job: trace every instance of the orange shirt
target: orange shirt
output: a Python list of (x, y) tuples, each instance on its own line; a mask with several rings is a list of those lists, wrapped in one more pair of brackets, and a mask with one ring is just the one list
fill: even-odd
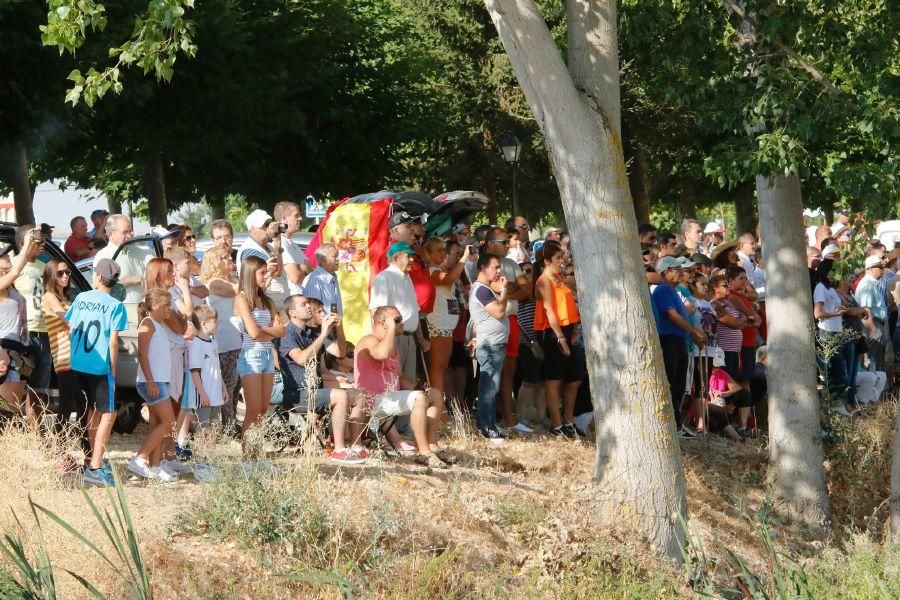
[[(542, 274), (538, 281), (544, 280), (550, 284), (552, 293), (552, 308), (555, 313), (558, 323), (562, 327), (580, 322), (579, 312), (572, 292), (561, 279)], [(543, 300), (538, 296), (535, 302), (534, 331), (543, 331), (550, 328), (544, 307)]]
[[(64, 320), (54, 314), (45, 316), (54, 370), (58, 373), (71, 370), (70, 355), (70, 328)], [(64, 302), (63, 307), (68, 309), (70, 303)]]

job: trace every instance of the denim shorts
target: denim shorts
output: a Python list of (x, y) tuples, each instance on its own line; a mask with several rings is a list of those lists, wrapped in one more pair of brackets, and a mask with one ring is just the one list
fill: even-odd
[(147, 391), (147, 383), (141, 382), (136, 383), (136, 390), (139, 395), (145, 402), (148, 406), (152, 406), (164, 401), (169, 400), (170, 397), (169, 382), (155, 382), (159, 391), (159, 396), (155, 399), (150, 397)]
[(249, 375), (270, 374), (274, 374), (274, 352), (272, 348), (266, 349), (242, 350), (238, 360), (238, 373), (241, 378)]

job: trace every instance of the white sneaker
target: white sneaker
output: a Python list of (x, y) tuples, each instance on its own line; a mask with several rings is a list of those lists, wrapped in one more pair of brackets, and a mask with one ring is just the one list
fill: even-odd
[(221, 473), (215, 466), (202, 462), (198, 462), (193, 470), (193, 475), (198, 482), (205, 483), (212, 483), (221, 479)]
[(193, 473), (193, 468), (176, 459), (174, 460), (162, 460), (160, 463), (160, 467), (171, 473), (176, 475)]
[(127, 466), (127, 470), (138, 476), (146, 479), (150, 479), (154, 478), (153, 470), (149, 465), (148, 461), (137, 456), (134, 456)]
[(178, 479), (177, 474), (172, 473), (168, 471), (161, 467), (151, 467), (152, 478), (157, 479), (164, 482), (176, 482)]
[(517, 424), (507, 429), (527, 434), (530, 433), (534, 433), (534, 429), (531, 428), (519, 421)]

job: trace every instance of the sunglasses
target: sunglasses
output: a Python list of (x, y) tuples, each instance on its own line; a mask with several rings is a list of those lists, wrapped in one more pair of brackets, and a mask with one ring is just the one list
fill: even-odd
[(184, 236), (184, 239), (190, 241), (195, 240), (196, 238), (196, 236), (192, 235), (191, 235)]
[(493, 239), (489, 240), (489, 242), (501, 244), (507, 244), (509, 243), (508, 239), (504, 238), (502, 239)]
[(56, 272), (56, 276), (59, 277), (67, 277), (71, 276), (72, 272), (68, 269), (63, 269), (65, 270), (60, 270)]
[(522, 224), (517, 226), (517, 228), (525, 230), (529, 230), (530, 228), (529, 224), (525, 223), (527, 224)]
[(398, 324), (402, 323), (403, 319), (402, 317), (396, 317), (392, 320), (394, 320), (394, 322)]

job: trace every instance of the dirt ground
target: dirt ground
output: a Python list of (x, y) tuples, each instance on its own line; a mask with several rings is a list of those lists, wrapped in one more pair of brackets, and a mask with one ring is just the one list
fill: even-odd
[[(323, 455), (315, 459), (320, 479), (338, 488), (348, 503), (386, 497), (409, 531), (405, 551), (456, 548), (465, 570), (480, 576), (502, 567), (512, 578), (559, 569), (602, 539), (639, 558), (648, 573), (663, 567), (618, 532), (602, 529), (591, 509), (596, 493), (592, 480), (594, 448), (591, 443), (536, 436), (509, 439), (499, 447), (470, 436), (457, 434), (448, 444), (459, 457), (459, 464), (447, 470), (427, 471), (410, 460), (373, 458), (363, 465), (338, 467)], [(203, 487), (187, 474), (174, 484), (127, 481), (126, 495), (159, 598), (199, 598), (290, 597), (271, 570), (259, 569), (259, 554), (235, 541), (185, 533), (176, 524), (203, 495)], [(711, 576), (725, 581), (733, 577), (736, 568), (725, 555), (725, 547), (741, 556), (753, 568), (764, 568), (763, 550), (750, 521), (769, 512), (764, 499), (765, 438), (736, 443), (714, 435), (681, 442), (687, 482), (691, 532), (710, 559)], [(74, 480), (54, 475), (54, 458), (29, 433), (8, 431), (0, 437), (0, 452), (9, 457), (0, 473), (4, 501), (19, 517), (30, 540), (40, 533), (29, 525), (28, 498), (50, 508), (94, 541), (103, 537)], [(46, 523), (41, 531), (59, 567), (75, 570), (92, 581), (107, 582), (104, 592), (118, 598), (125, 590), (114, 588), (115, 572), (59, 528)], [(146, 425), (141, 425), (133, 435), (113, 435), (108, 458), (123, 472), (138, 445)], [(823, 543), (790, 525), (770, 525), (775, 540), (789, 540), (795, 551), (810, 552)], [(70, 576), (60, 575), (61, 598), (87, 597)], [(299, 460), (295, 454), (278, 454), (270, 460), (281, 469), (291, 469)], [(106, 506), (105, 492), (95, 489), (86, 492), (102, 506)], [(11, 510), (0, 514), (0, 527), (14, 526)], [(233, 441), (224, 451), (236, 455), (240, 446)]]

